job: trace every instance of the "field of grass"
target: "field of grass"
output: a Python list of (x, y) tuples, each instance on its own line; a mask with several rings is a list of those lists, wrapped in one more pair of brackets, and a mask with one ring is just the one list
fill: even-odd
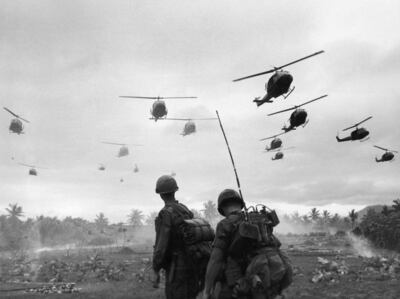
[[(329, 298), (366, 298), (395, 299), (400, 298), (400, 273), (390, 276), (375, 271), (367, 271), (365, 266), (366, 258), (359, 257), (347, 240), (328, 237), (287, 237), (282, 239), (295, 268), (294, 282), (285, 292), (285, 298), (308, 298), (312, 299)], [(162, 288), (158, 289), (152, 288), (149, 278), (145, 275), (143, 280), (138, 280), (135, 269), (143, 266), (140, 260), (148, 258), (150, 254), (124, 254), (103, 252), (107, 259), (122, 261), (130, 260), (138, 262), (130, 264), (132, 268), (127, 269), (127, 273), (122, 281), (83, 281), (76, 284), (80, 291), (72, 294), (37, 294), (27, 293), (23, 291), (1, 292), (0, 297), (5, 298), (86, 298), (134, 298), (138, 299), (145, 298), (151, 299), (164, 298)], [(336, 275), (335, 279), (323, 280), (315, 283), (311, 281), (315, 274), (315, 270), (318, 266), (318, 257), (345, 264), (349, 271), (342, 275)], [(0, 288), (4, 290), (26, 286), (22, 283), (6, 283), (2, 282)], [(67, 257), (77, 260), (86, 258), (83, 256)], [(55, 258), (54, 252), (46, 258)]]

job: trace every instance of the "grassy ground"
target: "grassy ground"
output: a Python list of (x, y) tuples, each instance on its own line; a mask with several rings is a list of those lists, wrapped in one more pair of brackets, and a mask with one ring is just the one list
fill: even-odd
[[(399, 281), (364, 271), (363, 259), (359, 257), (347, 246), (345, 240), (340, 240), (308, 238), (298, 239), (289, 238), (282, 240), (284, 244), (293, 244), (289, 250), (289, 255), (295, 267), (296, 274), (293, 283), (285, 292), (286, 299), (309, 298), (309, 299), (332, 298), (354, 299), (361, 298), (395, 299), (400, 298), (400, 285)], [(0, 298), (68, 298), (101, 298), (122, 298), (149, 299), (164, 298), (162, 289), (153, 289), (149, 281), (140, 282), (131, 275), (125, 281), (113, 282), (88, 282), (78, 283), (77, 287), (81, 288), (80, 293), (70, 294), (48, 294), (48, 295), (19, 292), (0, 292)], [(341, 276), (333, 282), (327, 282), (323, 281), (315, 283), (311, 282), (313, 272), (318, 264), (316, 259), (320, 256), (331, 260), (344, 261), (349, 269), (349, 273)], [(16, 284), (4, 284), (0, 284), (0, 289), (8, 289), (20, 286)], [(113, 253), (109, 258), (116, 259), (136, 258), (134, 256), (117, 256)], [(302, 245), (308, 244), (309, 250)], [(302, 247), (302, 250), (295, 250)]]

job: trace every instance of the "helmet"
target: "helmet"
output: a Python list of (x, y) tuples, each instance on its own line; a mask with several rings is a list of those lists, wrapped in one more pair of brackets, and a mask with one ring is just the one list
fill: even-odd
[(244, 202), (238, 192), (232, 189), (226, 189), (222, 191), (218, 197), (218, 210), (221, 215), (225, 216), (222, 209), (222, 206), (229, 201), (230, 202), (237, 202), (241, 204), (241, 208), (245, 207), (244, 206)]
[(156, 183), (156, 187), (155, 192), (159, 194), (170, 193), (176, 192), (179, 188), (178, 188), (176, 180), (171, 176), (169, 175), (163, 175), (158, 179)]

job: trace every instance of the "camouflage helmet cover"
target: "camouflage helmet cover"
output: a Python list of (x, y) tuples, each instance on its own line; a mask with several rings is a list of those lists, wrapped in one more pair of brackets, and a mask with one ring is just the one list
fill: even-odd
[(164, 175), (157, 179), (155, 192), (159, 194), (171, 193), (175, 192), (179, 189), (176, 181), (172, 176), (168, 175)]
[(236, 202), (241, 204), (241, 208), (245, 207), (244, 206), (244, 202), (239, 193), (236, 191), (232, 189), (226, 189), (222, 191), (218, 197), (218, 210), (221, 215), (225, 216), (222, 207), (223, 205), (228, 202)]

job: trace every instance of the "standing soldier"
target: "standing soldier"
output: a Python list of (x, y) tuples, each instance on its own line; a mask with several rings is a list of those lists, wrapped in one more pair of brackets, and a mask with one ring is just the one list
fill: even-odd
[[(244, 202), (239, 193), (232, 189), (226, 189), (218, 196), (218, 211), (225, 218), (218, 223), (216, 230), (216, 234), (206, 276), (205, 289), (203, 298), (211, 298), (226, 299), (230, 298), (261, 299), (271, 299), (276, 297), (282, 290), (290, 285), (292, 281), (292, 268), (288, 258), (279, 248), (281, 244), (277, 238), (272, 234), (272, 229), (279, 221), (274, 211), (270, 212), (264, 208), (259, 211), (255, 209), (248, 214), (241, 211), (245, 206)], [(220, 282), (220, 287), (217, 292), (216, 282)]]
[(179, 223), (182, 223), (182, 219), (189, 219), (193, 218), (193, 213), (184, 205), (178, 202), (175, 198), (175, 193), (178, 189), (177, 182), (172, 176), (164, 175), (157, 180), (156, 187), (156, 191), (164, 201), (165, 205), (159, 213), (155, 221), (156, 235), (153, 257), (153, 269), (154, 273), (153, 282), (153, 286), (157, 288), (160, 281), (160, 270), (164, 269), (166, 273), (165, 291), (167, 299), (194, 299), (201, 290), (198, 276), (191, 263), (190, 258), (186, 252), (183, 237), (179, 230)]

